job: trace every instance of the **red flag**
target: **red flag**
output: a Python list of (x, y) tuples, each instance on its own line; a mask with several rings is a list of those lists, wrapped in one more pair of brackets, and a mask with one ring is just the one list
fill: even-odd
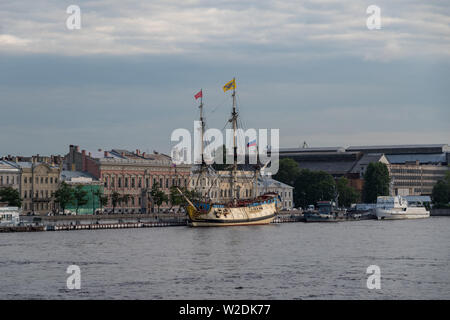
[(196, 96), (194, 96), (196, 100), (197, 100), (197, 99), (202, 97), (202, 90), (201, 90), (196, 94), (194, 95)]

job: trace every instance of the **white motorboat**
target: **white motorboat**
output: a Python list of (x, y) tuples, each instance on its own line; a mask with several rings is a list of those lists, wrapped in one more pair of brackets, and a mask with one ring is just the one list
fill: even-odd
[(422, 203), (414, 203), (408, 204), (408, 201), (404, 198), (400, 196), (379, 196), (377, 199), (376, 212), (377, 220), (411, 219), (423, 218), (427, 218), (430, 216), (430, 212), (424, 207)]

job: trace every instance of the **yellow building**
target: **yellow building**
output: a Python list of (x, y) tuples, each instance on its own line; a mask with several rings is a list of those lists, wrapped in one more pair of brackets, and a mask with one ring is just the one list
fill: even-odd
[(21, 169), (21, 186), (20, 190), (23, 201), (22, 204), (22, 210), (24, 214), (31, 213), (42, 215), (46, 214), (58, 207), (55, 203), (54, 193), (58, 190), (61, 167), (40, 162), (17, 162), (17, 166)]

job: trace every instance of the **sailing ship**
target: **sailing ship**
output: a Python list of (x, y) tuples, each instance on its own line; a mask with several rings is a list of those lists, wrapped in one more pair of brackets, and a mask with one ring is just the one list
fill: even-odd
[[(265, 193), (258, 196), (258, 178), (262, 170), (264, 170), (268, 163), (263, 166), (258, 165), (254, 167), (254, 180), (253, 189), (250, 193), (251, 196), (241, 200), (240, 191), (238, 187), (237, 138), (237, 133), (236, 135), (238, 115), (236, 107), (236, 91), (235, 78), (224, 86), (224, 91), (233, 90), (232, 95), (232, 108), (231, 117), (228, 121), (232, 123), (233, 133), (233, 164), (231, 168), (230, 173), (226, 179), (230, 178), (231, 192), (231, 196), (229, 199), (222, 196), (215, 199), (208, 198), (209, 192), (202, 194), (200, 198), (191, 199), (180, 190), (179, 191), (187, 201), (188, 225), (193, 227), (214, 226), (260, 225), (271, 223), (277, 214), (281, 207), (281, 199), (279, 195), (275, 193)], [(203, 137), (205, 125), (203, 114), (203, 97), (200, 93), (200, 101), (201, 143), (201, 165), (197, 172), (199, 178), (215, 170), (210, 166), (205, 163), (203, 155)]]

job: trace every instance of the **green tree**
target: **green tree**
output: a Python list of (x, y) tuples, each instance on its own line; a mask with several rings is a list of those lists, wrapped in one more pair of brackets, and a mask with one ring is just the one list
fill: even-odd
[(95, 193), (94, 191), (94, 196), (97, 197), (99, 203), (100, 209), (101, 212), (103, 208), (103, 207), (107, 205), (108, 201), (108, 196), (104, 195), (102, 190), (99, 188), (100, 189), (96, 189)]
[(0, 202), (7, 202), (9, 207), (10, 206), (17, 207), (21, 207), (22, 201), (20, 197), (19, 191), (11, 187), (7, 187), (5, 188), (1, 188), (0, 191)]
[(439, 180), (434, 186), (432, 190), (432, 195), (433, 203), (438, 207), (447, 207), (450, 201), (450, 184), (448, 183), (444, 180)]
[(120, 194), (116, 191), (114, 191), (111, 195), (111, 200), (113, 208), (113, 214), (115, 214), (115, 209), (119, 203), (121, 198)]
[(166, 194), (159, 188), (159, 184), (157, 183), (153, 184), (153, 185), (150, 193), (152, 198), (153, 203), (157, 205), (158, 209), (158, 213), (159, 212), (160, 206), (165, 202), (167, 203), (169, 199), (168, 198)]
[(184, 196), (180, 195), (180, 197), (181, 201), (179, 205), (184, 208), (186, 209), (189, 203), (187, 202), (186, 198), (188, 198), (191, 202), (195, 202), (200, 201), (200, 200), (202, 197), (200, 192), (193, 190), (189, 190), (186, 188), (180, 188), (180, 189)]
[(386, 164), (379, 162), (374, 163), (370, 163), (364, 175), (363, 197), (363, 201), (367, 203), (372, 203), (376, 202), (378, 196), (385, 196), (389, 195), (389, 184), (390, 180), (388, 168), (387, 168)]
[(128, 203), (131, 198), (131, 195), (127, 194), (123, 194), (120, 198), (119, 203), (120, 201), (120, 203), (123, 208), (124, 204), (126, 205), (124, 206), (128, 206)]
[(57, 191), (55, 193), (55, 200), (59, 205), (62, 210), (63, 214), (65, 211), (65, 209), (70, 202), (74, 199), (74, 194), (72, 188), (64, 182), (62, 182), (59, 187)]
[(277, 174), (273, 176), (275, 180), (282, 182), (289, 185), (293, 186), (296, 180), (300, 173), (300, 169), (296, 161), (290, 158), (284, 158), (279, 161), (279, 168)]
[(311, 171), (307, 169), (301, 169), (299, 174), (294, 184), (294, 202), (298, 205), (304, 208), (311, 204), (315, 204), (319, 201), (324, 200), (329, 201), (334, 200), (336, 191), (334, 178), (328, 173), (321, 171)]
[(78, 214), (78, 212), (79, 208), (87, 204), (88, 202), (87, 194), (89, 193), (85, 190), (84, 191), (83, 185), (77, 185), (73, 191), (73, 197), (75, 202), (76, 210), (76, 214)]
[(173, 186), (170, 189), (169, 199), (170, 203), (170, 208), (171, 210), (173, 206), (180, 206), (183, 202), (184, 201), (183, 197), (177, 189), (177, 187)]
[(336, 182), (336, 188), (339, 196), (338, 201), (340, 206), (349, 207), (352, 203), (356, 203), (360, 198), (360, 193), (354, 188), (349, 185), (349, 182), (347, 178), (343, 177), (340, 177)]

